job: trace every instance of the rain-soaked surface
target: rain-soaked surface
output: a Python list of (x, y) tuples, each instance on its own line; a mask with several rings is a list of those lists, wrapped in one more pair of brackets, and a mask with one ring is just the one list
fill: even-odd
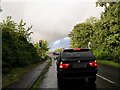
[(43, 89), (41, 88), (56, 88), (60, 90), (61, 89), (62, 89), (66, 88), (64, 89), (69, 88), (77, 88), (81, 89), (82, 88), (96, 90), (98, 88), (107, 88), (115, 90), (118, 90), (115, 85), (99, 77), (97, 77), (97, 79), (95, 83), (94, 84), (88, 83), (88, 82), (87, 78), (86, 80), (72, 80), (64, 82), (63, 82), (62, 86), (58, 86), (57, 81), (57, 75), (56, 64), (56, 60), (53, 59), (52, 65), (50, 67), (48, 71), (45, 76), (45, 78), (39, 87), (39, 88)]

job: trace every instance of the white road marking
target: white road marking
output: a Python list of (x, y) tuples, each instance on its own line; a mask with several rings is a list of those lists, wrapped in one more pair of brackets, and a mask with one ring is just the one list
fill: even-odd
[(116, 83), (102, 76), (97, 74), (97, 76), (109, 82), (110, 83), (114, 84)]

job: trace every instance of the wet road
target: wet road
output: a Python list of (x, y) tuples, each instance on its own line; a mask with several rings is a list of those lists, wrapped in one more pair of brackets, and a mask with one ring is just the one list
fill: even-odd
[(113, 90), (120, 90), (118, 87), (119, 86), (115, 84), (117, 83), (110, 80), (109, 79), (104, 77), (100, 75), (100, 71), (97, 75), (97, 79), (95, 83), (93, 84), (87, 82), (89, 81), (85, 80), (80, 80), (76, 81), (76, 79), (74, 82), (74, 80), (63, 83), (65, 84), (61, 87), (58, 87), (57, 82), (57, 77), (56, 64), (56, 60), (53, 60), (52, 65), (52, 67), (51, 65), (48, 71), (45, 76), (45, 78), (39, 87), (40, 88), (56, 88), (60, 90), (60, 89), (73, 88), (78, 88), (76, 89), (80, 88), (79, 89), (83, 88), (87, 89), (98, 90), (96, 89), (101, 88)]

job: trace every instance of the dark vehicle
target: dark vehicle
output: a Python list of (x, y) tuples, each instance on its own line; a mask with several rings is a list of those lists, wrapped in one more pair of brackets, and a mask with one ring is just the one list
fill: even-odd
[(53, 55), (59, 55), (59, 52), (53, 52)]
[(58, 58), (58, 56), (54, 57), (54, 60), (57, 60)]
[(63, 80), (81, 79), (83, 79), (87, 78), (89, 82), (90, 82), (94, 83), (96, 80), (96, 74), (98, 70), (98, 68), (95, 60), (96, 60), (95, 56), (94, 56), (90, 50), (91, 49), (83, 48), (75, 48), (73, 49), (64, 49), (60, 55), (59, 53), (58, 59), (56, 65), (57, 63), (57, 76), (58, 84), (64, 83), (63, 82)]

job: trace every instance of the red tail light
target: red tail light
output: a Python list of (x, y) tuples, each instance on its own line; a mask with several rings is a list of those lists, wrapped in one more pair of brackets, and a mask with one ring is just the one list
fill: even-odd
[(80, 50), (80, 48), (73, 48), (73, 50)]
[(97, 63), (95, 62), (89, 62), (89, 65), (92, 67), (97, 67)]
[(64, 68), (68, 68), (69, 66), (69, 64), (62, 64), (62, 62), (59, 66), (59, 68), (63, 69)]

